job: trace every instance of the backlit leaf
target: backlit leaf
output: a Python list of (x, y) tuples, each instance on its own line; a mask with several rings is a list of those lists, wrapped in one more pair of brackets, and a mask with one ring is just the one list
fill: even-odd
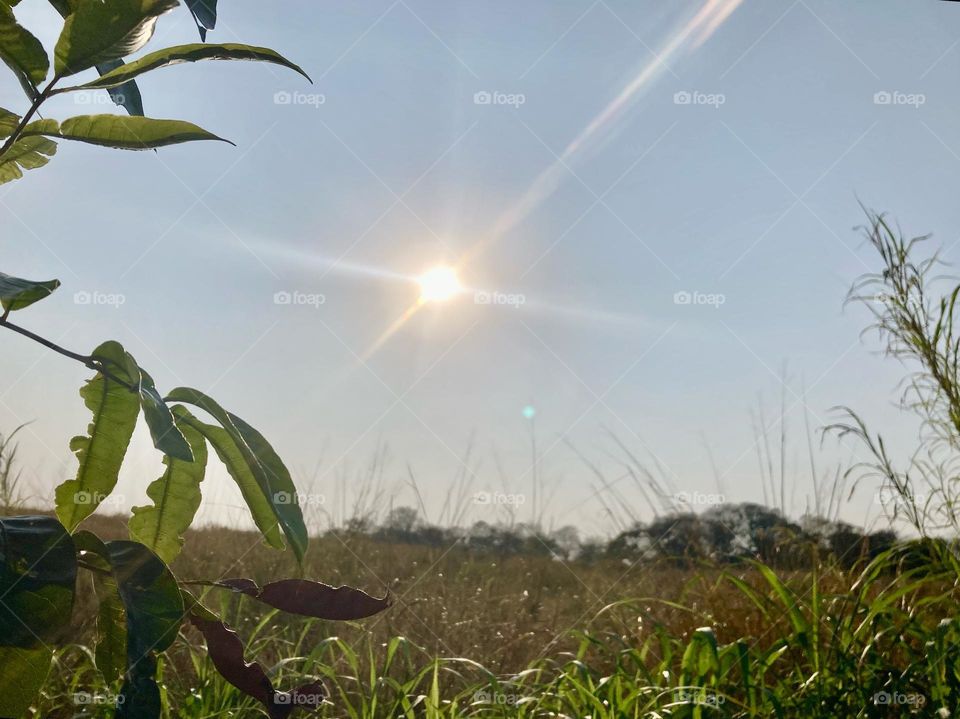
[(46, 137), (20, 137), (0, 158), (0, 184), (22, 178), (22, 170), (36, 169), (47, 164), (50, 157), (56, 153), (57, 145)]
[(140, 373), (139, 389), (142, 409), (155, 447), (166, 455), (188, 463), (194, 458), (190, 446), (175, 423), (170, 410), (157, 390), (151, 376), (143, 368), (138, 368)]
[[(76, 455), (79, 465), (76, 478), (64, 482), (56, 488), (56, 514), (71, 532), (82, 520), (94, 512), (99, 505), (114, 489), (123, 459), (137, 420), (140, 404), (137, 394), (113, 379), (99, 373), (79, 391), (86, 407), (94, 414), (86, 435), (74, 437), (69, 446)], [(99, 346), (93, 353), (94, 357), (104, 363), (112, 374), (133, 386), (137, 385), (140, 377), (130, 370), (137, 365), (118, 342), (108, 341)]]
[(0, 57), (17, 76), (19, 80), (26, 82), (32, 98), (36, 95), (36, 86), (45, 79), (49, 69), (49, 60), (40, 41), (27, 30), (18, 24), (10, 7), (0, 2)]
[(229, 142), (189, 122), (178, 120), (165, 120), (145, 117), (103, 114), (71, 117), (61, 123), (48, 119), (30, 123), (24, 128), (23, 136), (27, 138), (37, 135), (42, 135), (84, 142), (91, 144), (129, 150), (144, 150), (193, 141), (214, 140)]
[(4, 311), (14, 311), (22, 309), (48, 296), (60, 286), (60, 281), (56, 279), (45, 281), (32, 281), (8, 275), (0, 271), (0, 304)]
[[(191, 463), (169, 456), (164, 457), (165, 473), (147, 487), (147, 495), (154, 501), (152, 506), (134, 507), (128, 525), (131, 537), (153, 550), (164, 562), (169, 563), (179, 554), (183, 545), (183, 535), (192, 522), (201, 501), (200, 483), (204, 477), (207, 459), (207, 451), (204, 436), (184, 422), (181, 428), (194, 458)], [(178, 407), (174, 410), (179, 414), (186, 411)]]
[(118, 67), (96, 79), (79, 86), (61, 89), (56, 92), (67, 92), (84, 89), (93, 89), (115, 87), (149, 71), (179, 63), (206, 60), (246, 60), (267, 62), (284, 66), (294, 70), (309, 79), (305, 72), (299, 67), (271, 49), (241, 44), (211, 44), (197, 43), (166, 48), (149, 54)]
[(263, 535), (267, 544), (278, 549), (283, 549), (285, 545), (282, 532), (273, 507), (261, 489), (243, 453), (232, 436), (222, 428), (202, 422), (187, 414), (181, 422), (197, 431), (212, 445), (218, 457), (240, 489), (242, 496), (250, 511), (256, 525)]
[(178, 5), (177, 0), (77, 0), (75, 8), (68, 16), (55, 48), (54, 65), (56, 74), (61, 76), (74, 74), (110, 60), (124, 57), (142, 48), (152, 36), (157, 18)]
[[(252, 475), (260, 492), (256, 507), (262, 507), (262, 499), (265, 499), (291, 546), (297, 559), (301, 564), (308, 545), (308, 537), (296, 490), (288, 470), (273, 448), (259, 432), (237, 416), (224, 410), (218, 403), (198, 390), (180, 387), (172, 391), (166, 399), (189, 403), (199, 407), (214, 417), (227, 433), (233, 444)], [(243, 495), (248, 501), (253, 492), (247, 490)], [(258, 527), (263, 528), (258, 521)]]

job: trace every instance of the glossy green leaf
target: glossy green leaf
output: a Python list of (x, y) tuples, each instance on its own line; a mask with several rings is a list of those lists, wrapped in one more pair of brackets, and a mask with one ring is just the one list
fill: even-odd
[(215, 418), (227, 433), (248, 467), (254, 478), (262, 496), (267, 502), (296, 556), (301, 563), (307, 548), (308, 538), (296, 490), (288, 470), (273, 448), (259, 432), (235, 415), (226, 411), (215, 401), (201, 392), (190, 388), (176, 388), (166, 399), (188, 403), (201, 408)]
[(140, 396), (142, 409), (155, 447), (166, 455), (187, 462), (192, 462), (194, 456), (189, 445), (180, 430), (176, 425), (170, 410), (157, 390), (151, 376), (143, 368), (138, 368), (140, 375)]
[(280, 525), (273, 507), (264, 494), (243, 452), (229, 433), (220, 427), (202, 422), (193, 417), (188, 416), (183, 418), (182, 423), (196, 430), (211, 444), (220, 460), (225, 466), (229, 474), (238, 486), (256, 525), (263, 535), (267, 544), (278, 549), (283, 549), (285, 545)]
[(12, 647), (0, 647), (0, 717), (20, 717), (27, 713), (30, 706), (44, 684), (51, 665), (52, 651), (44, 646), (31, 649)]
[(121, 66), (96, 79), (79, 86), (61, 89), (57, 92), (66, 92), (88, 89), (98, 89), (114, 87), (142, 74), (156, 69), (179, 63), (206, 60), (246, 60), (267, 62), (284, 66), (297, 72), (309, 80), (309, 76), (298, 66), (271, 49), (241, 44), (212, 44), (196, 43), (166, 48), (149, 54)]
[(36, 169), (47, 164), (50, 157), (56, 153), (57, 145), (46, 137), (20, 137), (0, 158), (0, 184), (19, 179), (23, 176), (22, 170)]
[[(169, 456), (164, 457), (166, 468), (162, 476), (147, 487), (147, 495), (153, 502), (152, 506), (134, 507), (128, 525), (130, 536), (153, 550), (164, 562), (169, 563), (180, 553), (184, 542), (183, 535), (192, 522), (201, 501), (200, 484), (204, 477), (207, 459), (207, 451), (204, 436), (184, 422), (181, 428), (194, 457), (191, 463)], [(181, 406), (174, 409), (179, 414), (187, 413)]]
[(14, 311), (19, 310), (47, 297), (60, 286), (60, 281), (56, 279), (45, 281), (33, 281), (11, 276), (0, 272), (0, 304), (4, 311)]
[(46, 516), (0, 517), (0, 645), (31, 649), (44, 645), (54, 639), (70, 621), (73, 605), (77, 573), (76, 550), (67, 530), (54, 518)]
[(75, 8), (68, 16), (55, 48), (54, 59), (55, 72), (59, 76), (71, 75), (111, 60), (124, 57), (142, 48), (152, 36), (158, 17), (178, 5), (177, 0), (86, 0), (77, 0)]
[(40, 41), (27, 30), (18, 24), (12, 10), (6, 5), (0, 2), (0, 58), (30, 90), (29, 94), (32, 98), (36, 93), (36, 86), (45, 79), (49, 69), (49, 60)]
[[(125, 453), (135, 426), (140, 406), (138, 395), (111, 378), (99, 373), (79, 391), (86, 406), (94, 415), (85, 436), (77, 436), (70, 441), (70, 448), (77, 456), (79, 466), (76, 478), (64, 482), (56, 488), (56, 514), (71, 532), (82, 520), (94, 512), (99, 505), (114, 489)], [(99, 346), (93, 353), (94, 357), (104, 363), (115, 376), (134, 387), (140, 378), (133, 368), (137, 365), (118, 342), (108, 341)]]
[(193, 141), (210, 140), (230, 142), (186, 121), (106, 114), (77, 116), (58, 123), (53, 120), (40, 120), (27, 125), (22, 134), (26, 138), (42, 135), (84, 142), (91, 144), (129, 150), (144, 150)]
[(95, 590), (99, 604), (96, 624), (97, 630), (95, 657), (97, 667), (107, 682), (111, 684), (119, 680), (126, 670), (127, 662), (126, 650), (127, 646), (126, 612), (120, 596), (116, 579), (113, 574), (106, 545), (92, 533), (85, 531), (78, 531), (74, 536), (74, 541), (84, 561), (98, 570), (92, 573)]

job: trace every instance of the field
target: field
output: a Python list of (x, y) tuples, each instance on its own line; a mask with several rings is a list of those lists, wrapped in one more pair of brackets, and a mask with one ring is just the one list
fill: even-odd
[[(932, 571), (933, 561), (917, 569), (904, 550), (893, 550), (852, 571), (833, 569), (827, 557), (809, 571), (777, 571), (755, 564), (721, 567), (599, 560), (588, 564), (539, 556), (500, 556), (453, 547), (436, 548), (388, 543), (355, 533), (326, 533), (312, 547), (307, 575), (334, 584), (353, 584), (378, 595), (388, 588), (395, 604), (383, 614), (361, 622), (331, 623), (263, 613), (254, 601), (212, 588), (204, 597), (241, 633), (248, 654), (270, 667), (275, 683), (285, 687), (311, 676), (322, 678), (330, 694), (319, 713), (332, 717), (459, 716), (680, 717), (815, 717), (950, 716), (957, 697), (960, 628), (955, 617), (959, 591), (949, 579), (949, 552), (936, 555), (946, 573)], [(88, 618), (71, 629), (70, 645), (59, 651), (37, 717), (111, 717), (116, 688), (102, 684), (92, 658), (94, 599), (81, 586), (76, 616)], [(186, 629), (160, 666), (168, 717), (263, 716), (254, 703), (221, 680), (211, 666), (196, 632)], [(287, 557), (262, 546), (254, 533), (211, 528), (191, 532), (187, 551), (172, 566), (178, 578), (249, 576), (260, 583), (295, 572)], [(89, 522), (101, 536), (124, 536), (120, 518), (94, 518)]]

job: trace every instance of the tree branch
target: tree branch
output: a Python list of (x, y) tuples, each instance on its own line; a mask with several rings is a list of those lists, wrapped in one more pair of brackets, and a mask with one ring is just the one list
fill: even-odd
[(0, 319), (0, 327), (4, 327), (24, 336), (64, 356), (79, 362), (133, 392), (139, 392), (139, 386), (135, 386), (115, 375), (105, 367), (103, 361), (90, 355), (83, 355), (72, 351), (58, 345), (51, 341), (36, 334), (31, 331), (12, 323), (3, 315)]

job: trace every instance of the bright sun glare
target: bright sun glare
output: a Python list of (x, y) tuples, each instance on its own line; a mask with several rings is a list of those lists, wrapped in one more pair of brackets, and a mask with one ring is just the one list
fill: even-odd
[(461, 285), (454, 268), (446, 266), (437, 266), (425, 272), (418, 280), (420, 287), (420, 302), (441, 302), (449, 300), (459, 293), (462, 289)]

